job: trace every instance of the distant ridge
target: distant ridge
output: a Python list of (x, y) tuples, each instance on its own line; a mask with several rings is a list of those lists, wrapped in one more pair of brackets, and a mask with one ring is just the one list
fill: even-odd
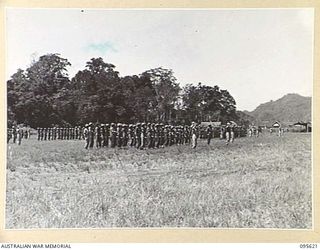
[(311, 97), (305, 97), (298, 94), (290, 93), (275, 101), (272, 101), (261, 104), (252, 112), (244, 111), (244, 113), (252, 117), (256, 123), (271, 123), (275, 121), (279, 121), (284, 123), (288, 123), (301, 121), (306, 122), (311, 121)]

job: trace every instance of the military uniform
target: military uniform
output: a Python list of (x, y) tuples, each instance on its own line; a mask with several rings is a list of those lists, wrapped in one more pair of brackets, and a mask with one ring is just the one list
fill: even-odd
[(48, 127), (48, 140), (51, 140), (51, 132), (52, 132), (50, 127), (49, 129)]
[(195, 122), (193, 122), (191, 127), (192, 141), (192, 147), (194, 150), (197, 146), (198, 132), (198, 128)]
[(40, 140), (41, 134), (41, 130), (38, 126), (37, 130), (38, 138), (38, 142)]
[(86, 124), (83, 130), (83, 134), (85, 141), (86, 145), (85, 143), (85, 149), (88, 149), (90, 143), (89, 132), (88, 124)]
[(101, 145), (102, 139), (101, 128), (98, 124), (95, 128), (96, 143), (96, 147), (99, 148), (101, 148), (102, 144)]
[(120, 148), (122, 147), (123, 137), (122, 124), (118, 123), (117, 126), (117, 134), (116, 145)]
[(13, 126), (12, 129), (12, 133), (13, 143), (16, 143), (17, 135), (17, 131), (15, 126)]
[(90, 121), (88, 129), (89, 131), (88, 130), (89, 134), (89, 138), (90, 142), (89, 147), (92, 148), (93, 148), (94, 144), (94, 138), (95, 132), (92, 124)]
[(230, 123), (227, 123), (225, 130), (226, 136), (226, 144), (228, 145), (230, 141), (231, 133), (231, 127)]
[(111, 136), (111, 148), (114, 148), (116, 146), (117, 138), (117, 129), (115, 124), (113, 123), (111, 123), (110, 138)]
[(206, 132), (207, 136), (207, 144), (210, 145), (210, 142), (213, 136), (213, 130), (211, 125), (210, 124), (207, 128)]
[(8, 144), (11, 139), (12, 135), (12, 129), (7, 129), (7, 142)]
[(150, 123), (148, 123), (147, 126), (146, 130), (147, 142), (147, 146), (148, 148), (152, 148), (153, 140), (153, 133), (152, 128)]
[(127, 124), (123, 124), (123, 145), (125, 148), (128, 144), (129, 137), (128, 132), (128, 126)]
[(135, 129), (136, 144), (136, 148), (140, 149), (142, 144), (140, 143), (142, 143), (141, 136), (141, 124), (139, 123), (137, 123)]
[(103, 143), (105, 147), (108, 147), (109, 145), (110, 129), (110, 125), (109, 124), (105, 124), (105, 137)]
[(136, 138), (135, 137), (135, 129), (134, 125), (130, 124), (129, 126), (128, 133), (130, 141), (130, 147), (134, 147), (135, 145)]
[(147, 136), (146, 131), (146, 127), (145, 123), (142, 123), (141, 126), (141, 145), (140, 149), (144, 149), (146, 146), (146, 142)]

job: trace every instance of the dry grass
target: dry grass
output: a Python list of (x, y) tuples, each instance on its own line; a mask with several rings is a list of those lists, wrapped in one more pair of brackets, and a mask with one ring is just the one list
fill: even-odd
[(207, 146), (203, 140), (195, 151), (188, 146), (174, 146), (169, 148), (153, 150), (117, 149), (103, 149), (85, 150), (83, 141), (59, 141), (39, 142), (34, 140), (24, 141), (21, 146), (9, 144), (8, 153), (6, 220), (6, 228), (90, 228), (113, 227), (187, 227), (252, 228), (312, 228), (311, 162), (311, 134), (286, 134), (283, 138), (267, 135), (257, 138), (242, 138), (235, 141), (232, 145), (226, 146), (223, 141), (213, 140), (212, 145)]

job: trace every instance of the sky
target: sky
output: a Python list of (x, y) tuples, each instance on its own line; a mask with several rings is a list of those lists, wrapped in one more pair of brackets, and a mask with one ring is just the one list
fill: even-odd
[(84, 69), (87, 61), (94, 57), (102, 57), (104, 61), (115, 65), (121, 76), (136, 75), (153, 68), (160, 67), (172, 69), (181, 87), (191, 83), (195, 84), (200, 83), (211, 86), (217, 85), (222, 89), (227, 89), (236, 101), (238, 110), (254, 110), (259, 104), (280, 98), (287, 93), (297, 93), (304, 96), (312, 96), (313, 68), (313, 32), (314, 12), (312, 8), (306, 9), (163, 9), (159, 10), (151, 9), (29, 9), (7, 8), (6, 13), (6, 80), (19, 69), (25, 69), (40, 56), (49, 53), (59, 53), (63, 58), (67, 58), (72, 65), (68, 68), (69, 76), (73, 77), (78, 71)]

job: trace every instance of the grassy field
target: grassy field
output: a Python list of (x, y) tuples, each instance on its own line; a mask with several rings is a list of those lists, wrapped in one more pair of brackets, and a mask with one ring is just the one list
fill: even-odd
[(91, 228), (114, 227), (203, 227), (226, 228), (312, 228), (311, 158), (311, 134), (288, 134), (280, 139), (274, 135), (264, 135), (258, 138), (242, 138), (227, 146), (223, 141), (215, 139), (209, 147), (203, 140), (195, 151), (186, 145), (154, 150), (116, 149), (103, 149), (84, 150), (84, 141), (59, 141), (39, 142), (33, 139), (23, 141), (21, 146), (9, 144), (7, 160), (6, 223), (6, 228)]

